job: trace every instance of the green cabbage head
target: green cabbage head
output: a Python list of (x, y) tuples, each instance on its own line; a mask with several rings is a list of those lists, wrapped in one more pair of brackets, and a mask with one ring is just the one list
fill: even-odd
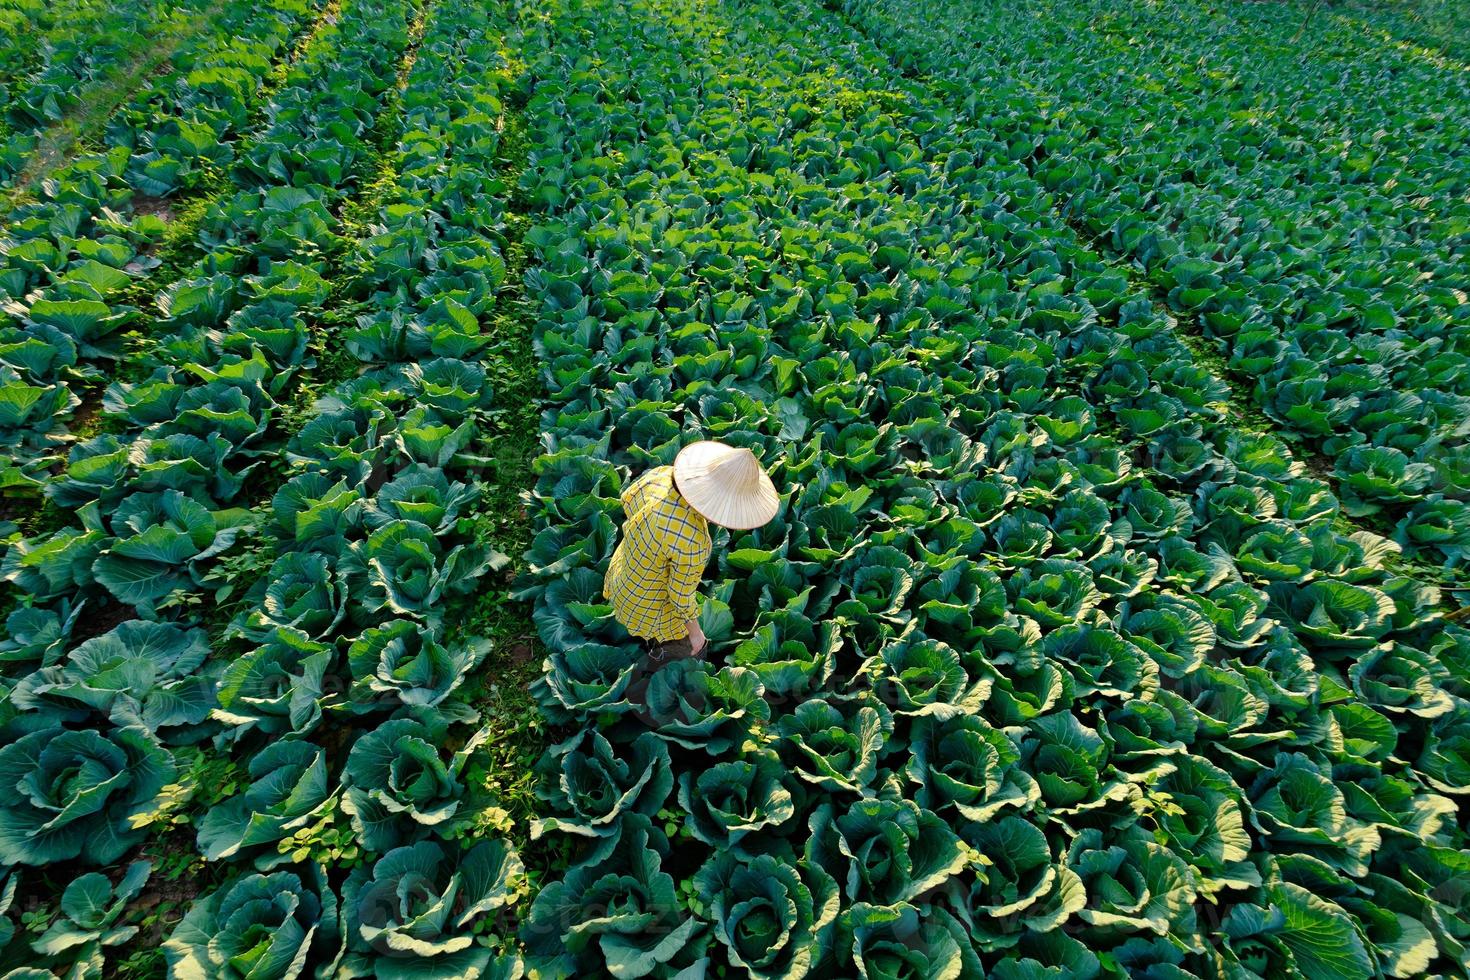
[(132, 828), (130, 818), (154, 808), (162, 789), (173, 780), (176, 769), (172, 756), (141, 728), (72, 731), (52, 726), (26, 735), (0, 749), (0, 786), (7, 788), (0, 796), (0, 863), (42, 865), (76, 858), (92, 864), (111, 864), (145, 836), (145, 831)]
[(745, 860), (730, 851), (719, 851), (695, 874), (694, 885), (714, 926), (715, 935), (727, 948), (732, 963), (760, 980), (797, 980), (810, 974), (830, 945), (832, 931), (840, 906), (837, 884), (823, 869), (807, 862), (785, 862), (765, 853)]
[(466, 785), (461, 775), (470, 757), (489, 733), (478, 731), (446, 761), (443, 757), (444, 725), (431, 726), (412, 718), (396, 718), (361, 736), (351, 748), (344, 771), (345, 795), (342, 808), (349, 814), (360, 841), (369, 850), (385, 852), (432, 829), (444, 827), (466, 807)]
[(244, 875), (195, 903), (163, 946), (170, 980), (292, 980), (303, 977), (327, 978), (337, 976), (336, 967), (343, 951), (339, 906), (320, 868), (313, 867), (305, 877), (289, 871)]
[(516, 851), (501, 839), (486, 839), (464, 852), (453, 844), (430, 840), (388, 851), (374, 866), (355, 869), (343, 889), (348, 954), (339, 977), (374, 977), (378, 980), (419, 980), (486, 976), (492, 965), (491, 951), (476, 941), (477, 926), (518, 899), (523, 866)]

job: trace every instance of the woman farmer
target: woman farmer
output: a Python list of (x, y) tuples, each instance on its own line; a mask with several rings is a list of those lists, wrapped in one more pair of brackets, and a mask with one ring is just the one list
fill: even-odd
[(769, 523), (779, 507), (780, 497), (752, 451), (708, 440), (684, 446), (671, 466), (656, 467), (643, 474), (623, 492), (620, 499), (625, 515), (623, 534), (604, 579), (603, 592), (612, 605), (616, 619), (632, 634), (649, 642), (649, 669), (654, 670), (669, 660), (701, 655), (707, 641), (698, 623), (699, 605), (697, 590), (712, 550), (709, 523), (732, 529), (751, 529)]

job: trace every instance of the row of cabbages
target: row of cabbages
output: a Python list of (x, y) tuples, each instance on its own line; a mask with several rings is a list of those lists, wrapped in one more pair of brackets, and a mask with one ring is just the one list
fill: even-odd
[(1456, 59), (1462, 63), (1470, 62), (1470, 12), (1461, 5), (1441, 1), (1426, 7), (1355, 4), (1341, 12), (1347, 26), (1355, 27), (1381, 40), (1418, 46), (1418, 54), (1427, 59)]
[[(504, 200), (494, 177), (504, 83), (496, 17), (480, 4), (447, 0), (431, 9), (401, 104), (404, 131), (392, 160), (397, 179), (380, 204), (381, 221), (355, 248), (348, 263), (367, 310), (340, 340), (373, 369), (321, 399), (287, 451), (301, 470), (276, 496), (273, 532), (278, 559), (261, 585), (262, 599), (236, 626), (259, 646), (232, 664), (220, 700), (234, 676), (245, 690), (270, 691), (266, 712), (223, 710), (256, 779), (245, 795), (227, 804), (227, 858), (255, 853), (261, 871), (283, 860), (268, 849), (316, 808), (340, 802), (366, 855), (350, 875), (331, 867), (283, 879), (246, 873), (195, 906), (165, 948), (175, 977), (214, 976), (231, 969), (229, 948), (240, 932), (238, 910), (268, 894), (274, 905), (264, 924), (310, 940), (286, 947), (273, 976), (473, 977), (512, 980), (522, 974), (515, 954), (495, 955), (487, 943), (523, 890), (521, 862), (510, 844), (486, 833), (478, 818), (491, 801), (470, 780), (466, 766), (485, 734), (461, 689), (489, 648), (484, 639), (448, 639), (444, 616), (456, 598), (475, 591), (482, 573), (506, 561), (476, 541), (473, 518), (480, 489), (471, 481), (493, 394), (485, 374), (496, 358), (477, 323), (493, 306), (505, 269), (493, 239), (502, 232)], [(262, 748), (249, 729), (265, 721), (264, 733), (286, 739)], [(321, 682), (334, 677), (350, 687), (335, 692)], [(331, 750), (346, 730), (351, 748)], [(250, 832), (261, 825), (273, 828), (260, 840)], [(207, 857), (217, 845), (200, 836)]]
[(1057, 198), (1062, 211), (1110, 250), (1142, 267), (1173, 309), (1215, 340), (1266, 415), (1327, 460), (1347, 514), (1385, 524), (1409, 553), (1454, 567), (1470, 549), (1470, 161), (1470, 86), (1462, 70), (1393, 45), (1347, 21), (1321, 20), (1304, 56), (1301, 13), (1278, 5), (1224, 9), (1137, 3), (1032, 3), (979, 9), (967, 4), (915, 4), (905, 0), (852, 0), (844, 7), (870, 40), (906, 69), (929, 77), (975, 135), (971, 145), (988, 165), (1028, 173)]
[(230, 172), (232, 194), (213, 203), (203, 223), (209, 251), (181, 278), (163, 288), (156, 300), (162, 315), (149, 326), (149, 346), (117, 365), (100, 407), (104, 432), (71, 448), (65, 471), (46, 483), (46, 494), (59, 505), (75, 509), (81, 526), (13, 544), (0, 567), (0, 574), (41, 603), (98, 588), (145, 614), (177, 588), (197, 587), (212, 557), (229, 545), (246, 512), (229, 508), (244, 501), (262, 462), (280, 451), (285, 410), (305, 382), (303, 371), (315, 365), (308, 322), (330, 297), (323, 256), (341, 248), (330, 210), (341, 205), (374, 150), (368, 138), (407, 39), (403, 2), (392, 2), (382, 26), (370, 36), (339, 43), (358, 17), (323, 30), (268, 108), (266, 124), (255, 134)]
[(112, 99), (117, 77), (132, 68), (136, 59), (149, 57), (160, 43), (197, 24), (206, 5), (198, 0), (173, 5), (154, 0), (77, 0), (59, 5), (39, 0), (8, 2), (0, 13), (0, 184), (7, 185), (31, 163), (50, 127), (62, 126), (80, 111), (93, 111), (94, 100)]
[[(0, 803), (0, 859), (9, 865), (115, 861), (146, 840), (191, 747), (209, 739), (242, 767), (241, 788), (198, 820), (197, 846), (203, 858), (235, 867), (193, 905), (164, 946), (171, 977), (520, 976), (516, 957), (497, 957), (482, 937), (522, 892), (520, 860), (507, 842), (478, 833), (487, 802), (465, 769), (483, 735), (461, 688), (489, 646), (476, 638), (449, 639), (443, 620), (447, 604), (504, 561), (476, 539), (473, 449), (484, 440), (491, 357), (478, 327), (505, 275), (495, 242), (504, 207), (493, 174), (503, 77), (491, 12), (465, 1), (424, 8), (399, 0), (345, 2), (336, 24), (322, 31), (271, 107), (272, 126), (246, 148), (233, 172), (239, 192), (210, 213), (211, 265), (169, 293), (191, 319), (152, 348), (135, 381), (109, 390), (108, 411), (124, 434), (89, 441), (51, 492), (80, 511), (84, 526), (11, 548), (4, 569), (30, 600), (9, 619), (7, 735), (0, 766), (36, 793)], [(296, 432), (292, 408), (309, 382), (311, 329), (331, 299), (363, 311), (360, 324), (320, 339), (349, 346), (371, 369), (318, 399)], [(337, 212), (375, 156), (370, 135), (393, 109), (403, 126), (377, 223), (354, 243), (339, 236)], [(275, 559), (259, 582), (239, 582), (217, 561), (246, 527)], [(68, 638), (86, 604), (109, 596), (143, 616), (78, 645)], [(193, 622), (204, 594), (219, 588), (247, 598), (219, 648)], [(324, 866), (303, 833), (340, 821), (355, 833), (357, 859)], [(285, 459), (287, 477), (264, 507), (219, 511), (220, 505), (255, 501), (280, 467), (271, 457)], [(404, 92), (393, 91), (418, 15), (427, 18)], [(84, 945), (88, 957), (121, 939), (110, 934)], [(62, 966), (76, 949), (34, 949)]]
[[(133, 364), (123, 361), (126, 332), (144, 325), (151, 312), (137, 308), (135, 294), (160, 265), (158, 250), (167, 225), (156, 214), (136, 208), (140, 195), (167, 196), (181, 190), (197, 190), (206, 171), (229, 168), (259, 101), (259, 89), (299, 33), (311, 24), (321, 2), (286, 0), (264, 12), (246, 0), (234, 0), (172, 55), (173, 70), (156, 75), (112, 116), (102, 150), (82, 154), (50, 174), (38, 197), (8, 214), (0, 247), (0, 445), (9, 459), (0, 471), (6, 486), (44, 490), (49, 473), (73, 438), (68, 428), (86, 386), (97, 385)], [(175, 286), (158, 302), (163, 320), (148, 329), (188, 329), (218, 315), (218, 307), (195, 308), (199, 290)], [(251, 144), (266, 152), (281, 124), (268, 119)], [(301, 139), (313, 136), (310, 118), (293, 129)], [(236, 181), (255, 179), (243, 167), (230, 173)]]
[[(549, 654), (537, 692), (550, 718), (574, 730), (543, 759), (548, 813), (535, 830), (581, 842), (571, 870), (539, 893), (521, 936), (543, 976), (692, 977), (723, 969), (760, 977), (1199, 976), (1356, 976), (1465, 971), (1470, 931), (1456, 881), (1468, 861), (1457, 803), (1470, 790), (1467, 634), (1443, 623), (1438, 590), (1385, 570), (1394, 543), (1336, 529), (1340, 503), (1273, 438), (1240, 430), (1224, 409), (1226, 390), (1181, 347), (1170, 320), (1068, 232), (1037, 183), (976, 156), (970, 123), (898, 73), (835, 15), (805, 3), (640, 2), (558, 5), (546, 33), (527, 33), (534, 144), (528, 189), (548, 213), (533, 234), (543, 308), (536, 338), (548, 392), (528, 595)], [(749, 446), (766, 462), (785, 499), (774, 522), (753, 532), (719, 532), (702, 614), (712, 662), (672, 665), (655, 674), (643, 701), (629, 699), (641, 654), (599, 593), (628, 479), (701, 437)]]

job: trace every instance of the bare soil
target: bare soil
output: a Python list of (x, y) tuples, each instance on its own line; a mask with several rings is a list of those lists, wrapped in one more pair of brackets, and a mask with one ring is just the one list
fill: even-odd
[(175, 217), (174, 202), (170, 199), (141, 194), (135, 194), (132, 201), (133, 213), (140, 215), (147, 215), (157, 217), (166, 223), (172, 223)]

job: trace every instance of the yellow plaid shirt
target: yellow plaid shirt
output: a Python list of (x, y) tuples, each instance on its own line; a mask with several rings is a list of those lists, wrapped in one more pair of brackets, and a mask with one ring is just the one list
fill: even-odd
[(687, 621), (698, 617), (699, 605), (696, 594), (712, 549), (707, 521), (684, 500), (674, 487), (672, 466), (652, 468), (624, 490), (620, 499), (625, 515), (622, 539), (615, 551), (604, 580), (603, 593), (612, 605), (617, 619), (633, 635), (660, 643), (687, 637)]

